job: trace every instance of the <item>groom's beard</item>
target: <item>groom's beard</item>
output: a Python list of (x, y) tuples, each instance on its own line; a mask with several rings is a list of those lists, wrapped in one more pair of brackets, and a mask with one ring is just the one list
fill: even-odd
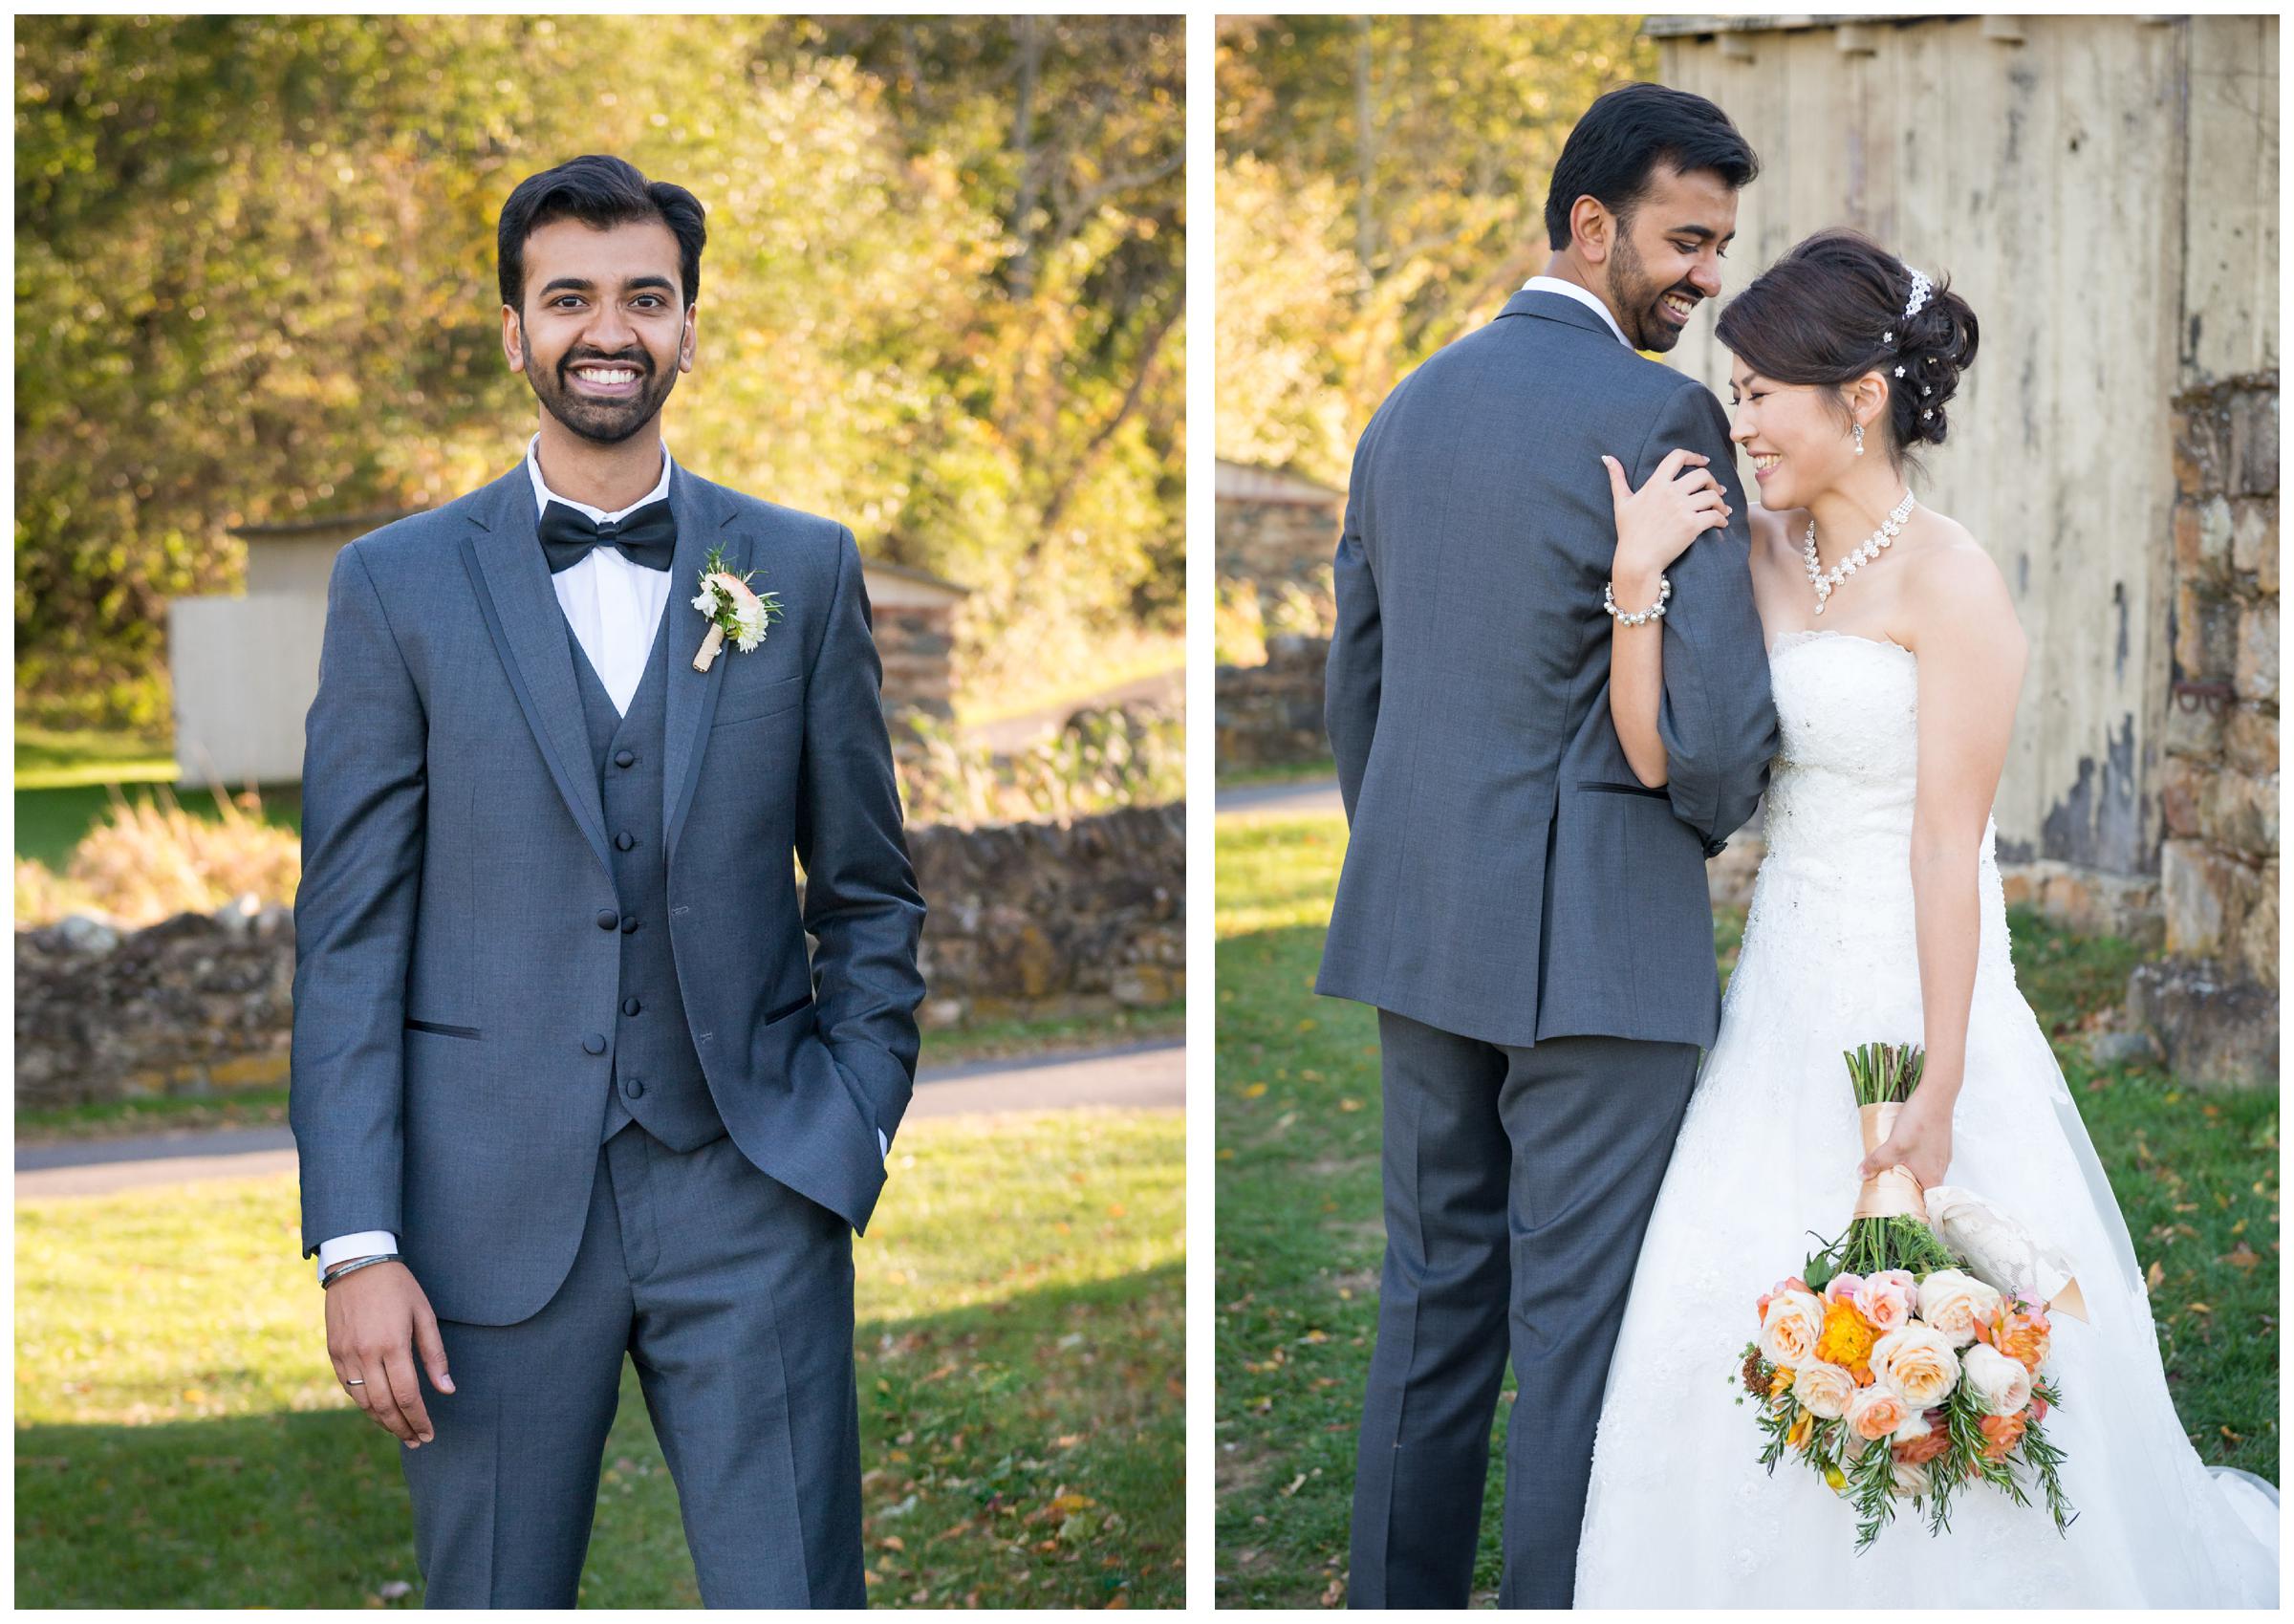
[(1661, 354), (1674, 348), (1686, 327), (1676, 327), (1660, 309), (1661, 298), (1676, 292), (1699, 304), (1704, 295), (1693, 286), (1684, 284), (1658, 288), (1645, 273), (1643, 262), (1634, 250), (1628, 231), (1618, 232), (1610, 266), (1610, 292), (1629, 338), (1637, 350)]
[(525, 375), (541, 407), (574, 435), (599, 444), (618, 444), (653, 423), (673, 388), (679, 372), (674, 365), (657, 372), (649, 355), (620, 357), (608, 363), (634, 367), (639, 374), (638, 393), (625, 400), (599, 400), (580, 394), (570, 374), (574, 364), (600, 364), (603, 358), (591, 356), (562, 357), (553, 365), (535, 365), (530, 348)]

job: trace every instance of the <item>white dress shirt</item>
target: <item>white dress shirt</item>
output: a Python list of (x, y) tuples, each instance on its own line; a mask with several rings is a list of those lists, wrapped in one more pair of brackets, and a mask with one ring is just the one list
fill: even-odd
[(1591, 291), (1575, 283), (1560, 278), (1541, 274), (1530, 277), (1523, 286), (1523, 292), (1534, 291), (1559, 293), (1576, 300), (1597, 313), (1621, 343), (1633, 348), (1612, 312), (1602, 300)]
[[(553, 591), (570, 626), (617, 709), (624, 716), (641, 680), (672, 585), (673, 571), (654, 571), (630, 562), (616, 547), (594, 547), (579, 563), (551, 575)], [(660, 478), (649, 494), (617, 511), (606, 511), (554, 493), (547, 487), (538, 465), (538, 431), (529, 443), (526, 463), (537, 502), (537, 518), (552, 500), (579, 510), (596, 523), (617, 522), (637, 509), (667, 496), (673, 464), (664, 442)], [(318, 1273), (351, 1258), (397, 1251), (395, 1234), (370, 1230), (324, 1240), (317, 1252)], [(879, 1128), (880, 1156), (888, 1155), (888, 1140)]]

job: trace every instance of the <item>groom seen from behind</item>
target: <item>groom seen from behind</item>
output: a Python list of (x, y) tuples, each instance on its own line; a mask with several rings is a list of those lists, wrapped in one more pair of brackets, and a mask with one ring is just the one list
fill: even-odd
[(703, 480), (668, 457), (660, 413), (680, 373), (693, 370), (703, 210), (691, 192), (590, 156), (525, 180), (502, 208), (498, 243), (504, 355), (540, 404), (524, 458), (480, 490), (353, 541), (335, 561), (317, 693), (307, 721), (291, 1110), (300, 1158), (303, 1251), (319, 1255), (329, 1353), (347, 1393), (400, 1441), (428, 1606), (572, 1606), (626, 1354), (633, 1359), (680, 1501), (703, 1600), (709, 1606), (863, 1606), (851, 1240), (874, 1208), (918, 1062), (920, 899), (906, 849), (859, 557), (851, 530)]
[[(1636, 1251), (1720, 1003), (1704, 864), (1755, 808), (1776, 735), (1725, 414), (1705, 386), (1634, 352), (1670, 350), (1700, 302), (1717, 296), (1739, 190), (1758, 173), (1755, 156), (1720, 108), (1688, 93), (1637, 83), (1601, 97), (1569, 135), (1547, 191), (1550, 261), (1488, 325), (1432, 357), (1384, 401), (1357, 445), (1334, 571), (1338, 608), (1325, 703), (1351, 835), (1315, 990), (1379, 1008), (1386, 1242), (1378, 1331), (1361, 1418), (1352, 1544), (1353, 1606), (1463, 1606), (1469, 1598), (1494, 1413), (1509, 1354), (1518, 1389), (1507, 1430), (1502, 1604), (1568, 1607), (1602, 1385)], [(1626, 473), (1705, 514), (1712, 527), (1656, 579), (1618, 576), (1611, 479), (1603, 453), (1634, 446)], [(1663, 776), (1646, 783), (1627, 761), (1611, 719), (1610, 679), (1631, 680), (1634, 638), (1662, 637)]]

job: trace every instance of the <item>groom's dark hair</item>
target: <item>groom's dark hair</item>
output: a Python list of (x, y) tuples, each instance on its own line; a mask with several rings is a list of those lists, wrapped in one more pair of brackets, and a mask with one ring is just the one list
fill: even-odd
[(634, 165), (617, 157), (587, 154), (525, 179), (504, 204), (498, 223), (498, 284), (503, 304), (521, 310), (524, 279), (523, 248), (532, 231), (559, 218), (574, 218), (599, 230), (633, 222), (659, 221), (669, 228), (679, 244), (682, 304), (689, 308), (698, 296), (701, 254), (705, 241), (703, 206), (691, 191), (668, 182), (649, 182)]
[(1758, 157), (1725, 114), (1707, 98), (1657, 84), (1634, 82), (1612, 89), (1596, 99), (1571, 130), (1553, 172), (1544, 210), (1550, 247), (1556, 252), (1571, 245), (1570, 213), (1577, 198), (1591, 194), (1626, 225), (1635, 205), (1647, 194), (1653, 173), (1661, 162), (1681, 173), (1715, 171), (1733, 189), (1741, 189), (1759, 175)]

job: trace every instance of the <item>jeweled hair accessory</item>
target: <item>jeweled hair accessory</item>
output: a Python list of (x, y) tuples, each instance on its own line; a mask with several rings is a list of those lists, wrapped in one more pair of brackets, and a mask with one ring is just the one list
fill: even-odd
[(1903, 314), (1903, 319), (1909, 320), (1924, 306), (1933, 291), (1933, 285), (1926, 275), (1906, 266), (1912, 279), (1912, 288)]

